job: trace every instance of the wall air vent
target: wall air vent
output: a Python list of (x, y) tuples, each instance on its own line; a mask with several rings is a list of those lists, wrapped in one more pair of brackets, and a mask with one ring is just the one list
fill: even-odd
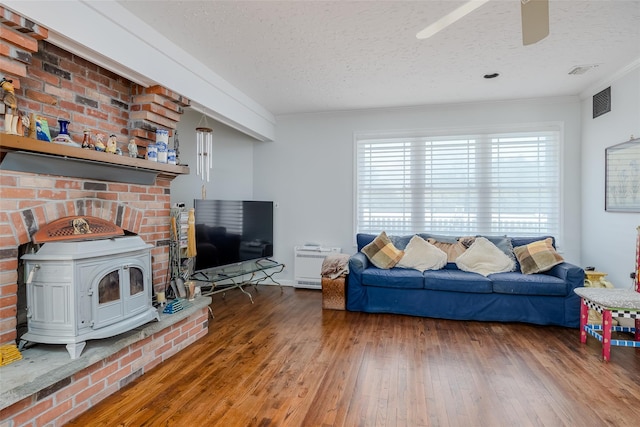
[(600, 116), (610, 111), (611, 111), (611, 86), (599, 92), (593, 96), (593, 118)]

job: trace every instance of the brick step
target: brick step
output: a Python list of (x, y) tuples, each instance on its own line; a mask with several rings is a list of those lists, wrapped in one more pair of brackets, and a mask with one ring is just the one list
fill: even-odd
[(157, 94), (174, 101), (183, 107), (190, 106), (191, 101), (187, 98), (170, 90), (158, 85), (145, 88), (141, 86), (135, 86), (132, 90), (132, 94), (136, 95), (149, 94)]
[(0, 23), (13, 28), (19, 32), (27, 35), (36, 40), (43, 40), (48, 38), (48, 29), (45, 28), (25, 18), (6, 9), (0, 5)]
[(177, 113), (168, 109), (163, 106), (153, 103), (148, 103), (144, 104), (137, 104), (131, 105), (130, 109), (132, 112), (143, 111), (151, 112), (164, 117), (175, 122), (179, 122), (181, 117), (181, 113)]
[(157, 94), (145, 94), (141, 95), (134, 95), (132, 102), (134, 104), (156, 104), (161, 106), (167, 109), (179, 114), (183, 114), (184, 110), (182, 106), (177, 103), (172, 101)]

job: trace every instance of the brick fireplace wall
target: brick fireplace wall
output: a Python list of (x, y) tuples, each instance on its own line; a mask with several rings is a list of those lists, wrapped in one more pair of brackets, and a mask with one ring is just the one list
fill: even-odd
[[(89, 129), (92, 134), (116, 135), (119, 145), (125, 153), (129, 138), (134, 138), (144, 154), (148, 142), (155, 141), (155, 129), (174, 131), (189, 100), (163, 87), (142, 87), (92, 63), (47, 42), (48, 31), (25, 18), (11, 12), (0, 5), (0, 75), (13, 80), (19, 111), (26, 116), (47, 118), (53, 138), (58, 133), (58, 119), (70, 120), (69, 133), (74, 142), (82, 143), (84, 129)], [(170, 193), (170, 178), (160, 174), (152, 185), (140, 185), (112, 182), (0, 170), (0, 345), (16, 342), (18, 246), (30, 241), (31, 235), (44, 224), (65, 216), (78, 215), (96, 216), (114, 222), (126, 230), (140, 235), (145, 242), (153, 245), (152, 254), (153, 286), (156, 291), (164, 289), (168, 276)], [(4, 115), (0, 114), (0, 128), (4, 130)]]
[[(155, 140), (155, 129), (166, 129), (172, 135), (189, 100), (161, 86), (142, 87), (92, 63), (47, 42), (48, 30), (6, 9), (0, 3), (0, 76), (13, 80), (19, 113), (31, 117), (38, 116), (47, 120), (53, 137), (58, 133), (58, 119), (70, 120), (70, 136), (74, 142), (81, 143), (84, 129), (88, 129), (94, 137), (99, 133), (116, 136), (120, 147), (126, 155), (128, 140), (134, 138), (143, 155), (148, 142)], [(159, 174), (150, 186), (119, 182), (116, 169), (112, 181), (11, 171), (0, 169), (0, 346), (16, 344), (20, 246), (31, 241), (31, 236), (45, 224), (66, 216), (81, 215), (94, 216), (115, 223), (127, 231), (137, 234), (147, 243), (152, 244), (152, 282), (155, 291), (165, 289), (169, 275), (170, 205), (170, 184), (175, 175)], [(149, 324), (123, 349), (49, 385), (19, 400), (4, 398), (0, 413), (0, 426), (64, 425), (68, 421), (205, 335), (208, 330), (208, 313), (205, 305), (178, 323), (169, 322), (171, 326)], [(1, 369), (33, 362), (21, 360)], [(4, 115), (0, 110), (0, 129), (4, 129)], [(153, 330), (151, 337), (145, 332), (147, 327)], [(0, 161), (6, 154), (0, 149)]]

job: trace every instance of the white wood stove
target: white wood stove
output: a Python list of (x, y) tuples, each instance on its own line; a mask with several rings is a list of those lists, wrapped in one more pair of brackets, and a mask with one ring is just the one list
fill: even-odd
[(65, 344), (72, 359), (79, 357), (86, 344), (86, 340), (110, 337), (130, 330), (153, 320), (159, 320), (158, 312), (152, 305), (151, 244), (146, 244), (138, 235), (94, 240), (66, 241), (52, 241), (45, 243), (36, 253), (23, 255), (27, 290), (27, 308), (28, 330), (21, 338), (21, 347), (28, 342), (52, 344)]

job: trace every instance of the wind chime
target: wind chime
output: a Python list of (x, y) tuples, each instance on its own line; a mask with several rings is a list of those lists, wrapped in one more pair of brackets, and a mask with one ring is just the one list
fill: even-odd
[(203, 114), (196, 130), (197, 157), (196, 170), (197, 175), (201, 177), (202, 181), (210, 182), (210, 173), (213, 164), (212, 149), (212, 128), (208, 127), (206, 116)]

